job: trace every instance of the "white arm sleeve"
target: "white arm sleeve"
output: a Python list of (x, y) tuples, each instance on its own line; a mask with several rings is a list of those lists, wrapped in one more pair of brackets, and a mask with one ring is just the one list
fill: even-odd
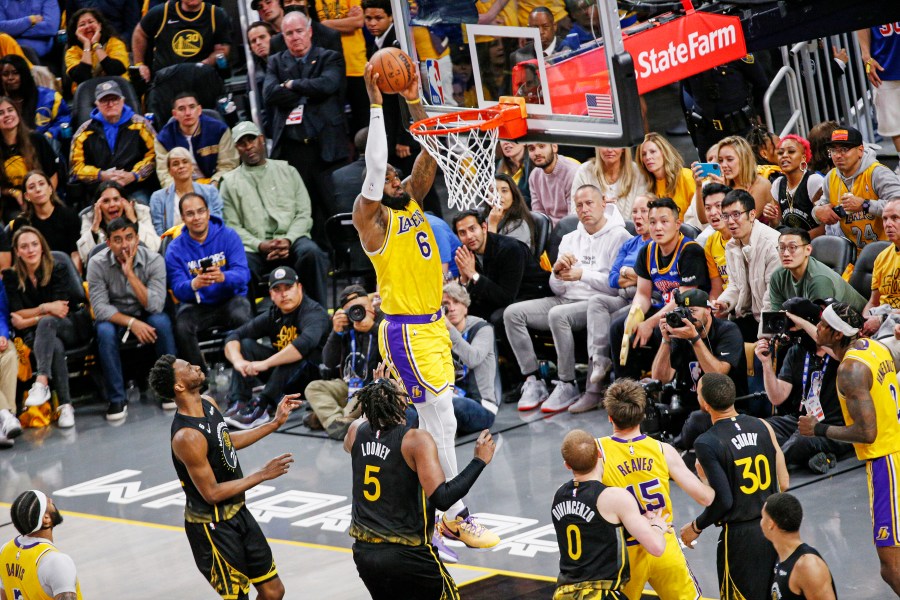
[(73, 560), (66, 554), (56, 551), (45, 554), (40, 561), (38, 568), (38, 578), (41, 586), (47, 595), (54, 597), (63, 593), (76, 593), (77, 583), (76, 568)]
[(366, 176), (361, 193), (364, 198), (373, 201), (381, 201), (383, 196), (388, 157), (388, 150), (384, 120), (383, 109), (373, 107), (370, 111), (370, 121), (365, 154), (366, 170)]

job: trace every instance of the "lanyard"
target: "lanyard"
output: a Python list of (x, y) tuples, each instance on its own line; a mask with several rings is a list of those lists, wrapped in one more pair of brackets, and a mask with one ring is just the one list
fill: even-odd
[[(350, 333), (350, 344), (351, 366), (351, 371), (353, 372), (353, 376), (358, 376), (358, 372), (356, 368), (357, 354), (356, 335), (355, 330), (351, 328)], [(374, 336), (370, 332), (365, 364), (366, 370), (370, 361)]]
[[(807, 388), (808, 375), (810, 360), (810, 353), (807, 353), (805, 358), (803, 374), (802, 381), (802, 394), (806, 397), (810, 391)], [(824, 378), (824, 372), (830, 360), (830, 356), (826, 354), (823, 361), (821, 369), (820, 369)]]

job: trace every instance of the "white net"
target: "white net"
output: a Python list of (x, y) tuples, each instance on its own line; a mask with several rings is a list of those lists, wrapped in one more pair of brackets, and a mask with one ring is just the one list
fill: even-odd
[[(474, 209), (482, 202), (494, 205), (500, 202), (495, 183), (495, 151), (498, 138), (498, 129), (494, 127), (484, 131), (477, 128), (461, 132), (449, 132), (434, 134), (424, 134), (411, 130), (412, 135), (424, 146), (443, 171), (449, 194), (448, 202), (449, 208), (461, 211)], [(465, 120), (465, 112), (453, 121), (431, 125), (431, 131), (451, 130), (474, 122)]]

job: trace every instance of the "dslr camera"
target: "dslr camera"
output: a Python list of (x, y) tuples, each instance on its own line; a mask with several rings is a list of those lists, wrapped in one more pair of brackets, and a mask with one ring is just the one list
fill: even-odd
[(348, 317), (351, 322), (359, 322), (363, 321), (366, 317), (367, 312), (365, 307), (361, 305), (357, 304), (351, 306), (345, 311)]
[(675, 289), (674, 296), (677, 306), (670, 312), (665, 315), (666, 324), (671, 328), (680, 328), (685, 326), (683, 320), (683, 318), (694, 324), (695, 322), (689, 308), (680, 305), (682, 301), (681, 296), (681, 292)]

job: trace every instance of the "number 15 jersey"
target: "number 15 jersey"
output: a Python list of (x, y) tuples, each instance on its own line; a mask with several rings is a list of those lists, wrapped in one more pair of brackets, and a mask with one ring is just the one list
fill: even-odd
[[(668, 464), (665, 459), (662, 446), (660, 442), (644, 434), (630, 440), (609, 436), (596, 439), (604, 465), (602, 481), (605, 485), (625, 488), (636, 498), (642, 513), (653, 510), (659, 510), (668, 523), (672, 522)], [(629, 537), (629, 544), (634, 542)]]

